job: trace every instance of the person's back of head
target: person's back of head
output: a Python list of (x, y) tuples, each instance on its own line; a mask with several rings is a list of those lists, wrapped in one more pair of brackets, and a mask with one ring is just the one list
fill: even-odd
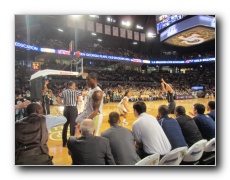
[(32, 114), (33, 113), (39, 114), (43, 114), (43, 110), (42, 106), (37, 103), (32, 103), (28, 105), (26, 109), (28, 115)]
[(142, 101), (138, 101), (133, 104), (134, 114), (135, 116), (139, 116), (141, 113), (145, 113), (146, 111), (146, 104)]
[(88, 74), (87, 78), (91, 78), (92, 79), (98, 80), (98, 74), (96, 73), (92, 72)]
[(158, 109), (158, 113), (159, 113), (161, 117), (163, 117), (169, 114), (169, 110), (168, 106), (164, 105), (161, 105)]
[(205, 106), (203, 104), (197, 103), (195, 104), (194, 105), (194, 109), (197, 113), (198, 114), (204, 114), (205, 110)]
[(70, 81), (67, 83), (67, 87), (70, 88), (76, 83), (74, 81)]
[(118, 113), (116, 112), (111, 112), (109, 115), (109, 120), (108, 121), (111, 127), (112, 126), (118, 124), (120, 121), (120, 117)]
[(184, 107), (182, 106), (178, 106), (175, 108), (176, 116), (185, 115), (186, 115), (186, 112)]
[(38, 98), (34, 98), (30, 101), (33, 103), (36, 103), (41, 105), (42, 103), (40, 99)]
[(126, 91), (124, 95), (125, 96), (127, 96), (129, 93), (129, 91)]
[(215, 101), (209, 101), (208, 104), (210, 110), (215, 110)]
[(85, 119), (81, 122), (80, 127), (80, 133), (83, 135), (90, 134), (94, 135), (95, 130), (93, 120), (89, 119)]

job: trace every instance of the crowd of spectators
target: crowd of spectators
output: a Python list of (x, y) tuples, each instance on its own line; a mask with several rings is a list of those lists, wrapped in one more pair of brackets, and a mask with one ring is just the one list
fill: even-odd
[[(165, 81), (170, 83), (174, 90), (174, 95), (187, 95), (196, 94), (191, 90), (191, 86), (196, 85), (204, 86), (206, 90), (210, 94), (215, 94), (215, 71), (211, 69), (205, 69), (201, 71), (197, 69), (195, 70), (189, 70), (184, 73), (186, 74), (176, 73), (157, 73), (153, 72), (149, 74), (145, 74), (132, 70), (126, 70), (120, 67), (113, 71), (101, 71), (97, 72), (99, 76), (99, 81), (103, 89), (106, 93), (107, 101), (111, 102), (120, 100), (126, 90), (130, 90), (132, 95), (131, 99), (138, 99), (142, 95), (146, 95), (150, 98), (146, 98), (143, 100), (150, 100), (165, 99), (165, 94), (161, 92), (160, 81), (161, 78), (165, 79)], [(30, 69), (25, 66), (21, 65), (15, 65), (15, 93), (22, 92), (26, 93), (26, 92), (30, 91), (30, 85), (29, 81), (30, 77), (34, 72), (31, 72)], [(65, 87), (65, 82), (72, 77), (67, 77), (53, 76), (53, 80), (51, 82), (49, 86), (55, 96)], [(41, 65), (41, 69), (46, 69), (52, 67), (51, 69), (69, 70), (69, 65), (61, 64), (53, 61), (49, 61), (42, 66)], [(79, 89), (84, 89), (86, 84), (82, 77), (75, 78)]]

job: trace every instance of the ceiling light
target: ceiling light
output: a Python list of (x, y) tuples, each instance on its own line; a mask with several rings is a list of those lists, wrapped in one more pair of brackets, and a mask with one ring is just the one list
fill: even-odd
[(138, 29), (142, 29), (143, 31), (143, 27), (139, 25), (136, 25), (137, 30)]
[(128, 22), (122, 21), (122, 25), (129, 26), (130, 26), (130, 22), (128, 21), (126, 21)]
[(99, 16), (97, 15), (88, 15), (91, 17), (95, 18), (99, 18)]
[(63, 30), (58, 28), (58, 31), (63, 32)]
[(96, 36), (96, 33), (90, 33), (94, 36)]
[(156, 35), (156, 34), (149, 32), (147, 35), (147, 36), (152, 38), (157, 36)]
[(98, 41), (102, 41), (102, 39), (98, 39)]
[(137, 44), (137, 42), (133, 42), (133, 44)]

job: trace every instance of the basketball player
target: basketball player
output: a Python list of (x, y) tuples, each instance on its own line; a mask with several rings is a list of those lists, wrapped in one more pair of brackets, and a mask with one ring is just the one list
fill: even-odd
[(77, 105), (78, 109), (78, 110), (79, 115), (82, 111), (83, 113), (84, 107), (84, 103), (83, 96), (78, 96), (77, 103), (78, 101), (78, 107)]
[[(102, 119), (103, 115), (102, 116), (103, 97), (103, 92), (97, 83), (97, 79), (98, 77), (96, 73), (89, 73), (86, 79), (88, 87), (90, 88), (89, 92), (87, 94), (86, 105), (85, 103), (84, 111), (81, 113), (79, 115), (76, 119), (75, 121), (78, 125), (80, 123), (85, 119), (92, 119), (94, 122), (95, 127), (96, 131), (96, 136), (98, 136), (100, 127), (102, 123)], [(80, 132), (77, 132), (74, 134), (78, 134)], [(76, 131), (78, 131), (78, 128), (76, 128)]]
[(163, 78), (161, 78), (161, 84), (163, 92), (167, 92), (167, 96), (168, 102), (169, 112), (170, 114), (174, 114), (174, 112), (176, 105), (174, 101), (173, 95), (173, 91), (172, 87), (163, 80)]
[(129, 98), (130, 96), (129, 91), (126, 91), (124, 96), (123, 98), (118, 105), (118, 109), (120, 113), (120, 115), (124, 115), (124, 120), (123, 118), (122, 124), (127, 125), (128, 123), (127, 121), (126, 123), (127, 112), (129, 112), (129, 110), (127, 106), (128, 100), (129, 102)]

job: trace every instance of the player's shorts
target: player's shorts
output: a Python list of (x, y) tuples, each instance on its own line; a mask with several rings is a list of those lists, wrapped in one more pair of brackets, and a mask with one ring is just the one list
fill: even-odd
[(99, 131), (102, 123), (103, 117), (102, 113), (98, 114), (93, 118), (95, 119), (93, 119), (95, 130), (95, 135), (98, 136), (99, 135)]
[(118, 105), (118, 109), (121, 115), (122, 114), (127, 113), (127, 109), (125, 108), (123, 104), (119, 104), (121, 105)]

